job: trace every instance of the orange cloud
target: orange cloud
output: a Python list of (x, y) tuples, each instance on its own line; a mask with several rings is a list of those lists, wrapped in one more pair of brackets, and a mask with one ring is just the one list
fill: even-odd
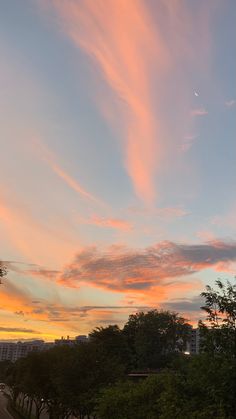
[[(55, 311), (55, 307), (53, 303), (42, 302), (39, 308), (36, 301), (34, 301), (32, 295), (27, 291), (13, 284), (8, 277), (5, 279), (4, 283), (0, 288), (1, 310), (1, 318), (4, 323), (0, 329), (0, 335), (4, 338), (20, 339), (25, 338), (29, 338), (29, 333), (36, 338), (39, 334), (41, 339), (44, 338), (51, 340), (56, 338), (60, 332), (59, 331), (61, 327), (65, 332), (65, 328), (59, 323), (54, 322), (53, 318), (53, 314)], [(55, 334), (55, 324), (57, 324), (57, 330)]]
[[(194, 88), (184, 73), (193, 67), (195, 71), (207, 73), (209, 58), (210, 41), (209, 21), (213, 14), (213, 9), (204, 3), (194, 11), (183, 2), (160, 0), (152, 4), (141, 0), (79, 0), (55, 0), (45, 2), (58, 13), (60, 26), (77, 48), (83, 49), (100, 70), (102, 76), (111, 89), (113, 105), (113, 113), (105, 107), (109, 122), (115, 119), (119, 121), (118, 134), (122, 141), (126, 169), (132, 181), (136, 194), (147, 203), (151, 203), (156, 195), (155, 177), (161, 168), (163, 157), (169, 150), (168, 142), (173, 141), (173, 134), (177, 139), (178, 133), (183, 136), (183, 127), (191, 127), (194, 122), (188, 121)], [(173, 133), (170, 127), (172, 121), (166, 117), (166, 104), (177, 109), (178, 122), (173, 124)], [(105, 99), (111, 100), (111, 95), (104, 92), (98, 100), (103, 113)], [(205, 109), (199, 109), (193, 115), (206, 115)], [(177, 77), (178, 85), (172, 83)]]
[(17, 310), (23, 312), (28, 305), (30, 301), (30, 298), (28, 294), (17, 287), (8, 279), (5, 279), (4, 284), (0, 287), (1, 309), (6, 310), (13, 312)]
[(58, 282), (65, 285), (74, 287), (86, 284), (92, 286), (100, 287), (110, 291), (139, 294), (145, 296), (153, 294), (165, 294), (165, 291), (168, 287), (168, 292), (191, 289), (197, 285), (195, 280), (185, 280), (191, 275), (207, 268), (214, 268), (222, 262), (232, 262), (236, 261), (236, 243), (215, 240), (202, 244), (181, 244), (165, 241), (144, 249), (131, 249), (119, 246), (112, 246), (105, 250), (99, 250), (95, 247), (86, 248), (77, 255), (72, 263), (66, 266)]
[[(83, 286), (102, 289), (114, 293), (122, 293), (125, 297), (123, 303), (141, 305), (148, 307), (167, 307), (171, 300), (183, 300), (183, 294), (192, 296), (194, 291), (200, 294), (203, 286), (201, 281), (196, 277), (196, 273), (210, 268), (216, 271), (228, 271), (236, 259), (236, 242), (213, 240), (202, 244), (182, 244), (165, 241), (144, 249), (132, 249), (122, 246), (111, 246), (102, 250), (95, 247), (86, 248), (77, 255), (71, 264), (65, 266), (64, 270), (57, 278), (58, 283), (68, 287), (77, 288)], [(196, 303), (192, 308), (192, 303), (182, 304), (182, 313), (188, 313), (188, 318), (193, 318), (191, 307), (197, 317), (199, 306), (196, 310)]]
[(87, 221), (88, 224), (92, 224), (101, 227), (110, 228), (125, 231), (130, 231), (133, 227), (132, 223), (131, 223), (128, 221), (116, 218), (109, 218), (99, 217), (95, 215), (90, 218)]
[[(20, 336), (25, 337), (30, 333), (34, 335), (40, 334), (42, 338), (51, 339), (63, 334), (74, 333), (87, 333), (99, 324), (106, 324), (114, 322), (120, 324), (127, 319), (129, 314), (140, 310), (148, 309), (147, 306), (121, 304), (115, 305), (87, 305), (77, 306), (65, 304), (59, 301), (49, 301), (42, 299), (33, 300), (33, 295), (17, 286), (13, 284), (8, 277), (0, 289), (2, 323), (0, 325), (0, 335), (2, 334), (4, 338), (10, 334), (15, 338)], [(26, 323), (28, 327), (25, 327)]]
[(231, 275), (235, 275), (236, 265), (236, 263), (232, 263), (231, 261), (223, 261), (216, 264), (215, 269), (218, 272), (222, 272), (227, 273)]
[(160, 134), (159, 124), (152, 105), (152, 88), (150, 84), (151, 72), (151, 63), (155, 63), (156, 70), (161, 76), (169, 64), (170, 57), (158, 28), (154, 26), (149, 12), (144, 2), (140, 0), (131, 1), (121, 0), (107, 2), (103, 0), (93, 1), (89, 0), (77, 2), (72, 0), (60, 0), (53, 3), (60, 15), (62, 24), (65, 30), (75, 44), (86, 51), (98, 65), (105, 79), (112, 89), (120, 103), (120, 116), (125, 134), (125, 164), (138, 196), (148, 201), (153, 200), (155, 193), (154, 177), (156, 165), (160, 158), (160, 144), (156, 139)]

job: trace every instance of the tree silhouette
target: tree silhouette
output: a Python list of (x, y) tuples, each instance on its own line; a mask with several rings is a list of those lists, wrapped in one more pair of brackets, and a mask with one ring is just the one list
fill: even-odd
[(224, 283), (220, 280), (215, 281), (217, 289), (213, 289), (210, 285), (206, 287), (206, 291), (201, 294), (205, 300), (205, 304), (202, 308), (207, 314), (206, 320), (210, 327), (208, 327), (204, 322), (199, 322), (200, 330), (202, 337), (202, 345), (203, 349), (215, 353), (224, 353), (225, 356), (234, 357), (236, 360), (236, 283), (232, 284), (228, 281)]
[(2, 278), (7, 275), (7, 268), (5, 264), (1, 261), (0, 262), (0, 285), (2, 282)]

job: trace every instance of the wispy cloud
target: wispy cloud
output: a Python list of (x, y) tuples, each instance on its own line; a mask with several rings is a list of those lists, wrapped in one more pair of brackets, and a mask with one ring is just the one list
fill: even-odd
[(4, 327), (0, 326), (0, 332), (6, 332), (17, 333), (21, 333), (26, 334), (24, 333), (36, 334), (40, 334), (40, 332), (36, 330), (26, 328), (10, 327)]
[(205, 314), (200, 309), (204, 304), (204, 299), (199, 295), (197, 295), (191, 298), (174, 298), (167, 302), (160, 303), (161, 307), (164, 309), (180, 313), (183, 316), (190, 321), (193, 325), (197, 325), (199, 320), (205, 318)]
[(191, 116), (204, 116), (208, 114), (208, 112), (203, 106), (202, 108), (198, 108), (194, 109), (191, 110)]
[(61, 272), (57, 270), (53, 270), (42, 268), (38, 267), (40, 268), (34, 269), (29, 269), (23, 272), (29, 276), (46, 278), (50, 280), (54, 280), (60, 273)]
[(29, 292), (19, 286), (16, 286), (8, 277), (5, 284), (0, 288), (1, 310), (4, 310), (13, 313), (18, 316), (23, 316), (25, 312), (29, 313), (31, 311), (32, 303), (32, 298)]
[(226, 106), (230, 108), (236, 105), (236, 100), (234, 99), (232, 99), (225, 102), (225, 104)]
[(155, 139), (158, 134), (158, 123), (155, 119), (151, 101), (151, 91), (149, 83), (150, 63), (155, 62), (158, 73), (163, 72), (167, 65), (169, 57), (162, 38), (160, 34), (153, 24), (151, 17), (145, 3), (139, 0), (134, 2), (121, 0), (107, 2), (103, 0), (92, 1), (88, 0), (79, 2), (62, 0), (53, 2), (62, 19), (62, 25), (74, 43), (85, 50), (95, 61), (100, 68), (105, 79), (119, 99), (125, 104), (120, 114), (125, 130), (125, 159), (128, 172), (133, 182), (136, 191), (139, 196), (147, 200), (154, 199), (154, 175), (158, 151), (158, 147)]
[(86, 190), (82, 185), (62, 168), (57, 161), (55, 154), (44, 144), (38, 139), (32, 142), (34, 148), (37, 152), (41, 159), (45, 161), (57, 176), (63, 180), (69, 187), (81, 196), (99, 205), (105, 206), (105, 204), (99, 199)]
[[(46, 335), (48, 327), (52, 329), (55, 324), (57, 329), (56, 334), (60, 329), (63, 333), (74, 330), (78, 334), (81, 329), (86, 333), (96, 325), (107, 321), (109, 323), (114, 322), (115, 316), (118, 323), (122, 323), (122, 319), (126, 320), (129, 314), (142, 310), (146, 310), (150, 307), (143, 304), (141, 305), (134, 302), (128, 304), (121, 302), (119, 304), (101, 305), (97, 304), (91, 305), (77, 305), (65, 303), (59, 300), (49, 300), (42, 298), (36, 300), (32, 298), (32, 294), (23, 289), (13, 284), (8, 277), (6, 285), (0, 288), (1, 310), (16, 315), (14, 323), (0, 328), (0, 332), (19, 333), (23, 336), (28, 331), (20, 325), (24, 321), (32, 321), (39, 326), (39, 331), (28, 329), (30, 334), (30, 330), (34, 333), (40, 333)], [(78, 328), (78, 320), (79, 322), (79, 331)], [(15, 261), (11, 266), (16, 263)]]
[[(204, 5), (193, 15), (190, 8), (186, 7), (184, 3), (176, 2), (168, 3), (162, 0), (154, 4), (140, 0), (119, 0), (115, 1), (95, 0), (82, 0), (78, 2), (74, 0), (58, 0), (51, 2), (45, 2), (58, 13), (60, 27), (71, 40), (76, 47), (85, 51), (93, 63), (100, 71), (102, 77), (111, 89), (112, 94), (103, 93), (102, 98), (96, 96), (96, 100), (103, 112), (105, 99), (104, 94), (112, 102), (109, 111), (109, 124), (113, 118), (118, 126), (116, 132), (121, 141), (124, 152), (124, 163), (138, 197), (148, 203), (153, 202), (157, 194), (156, 176), (161, 169), (163, 157), (167, 150), (166, 136), (174, 137), (170, 132), (170, 121), (166, 118), (162, 108), (162, 103), (168, 103), (178, 110), (178, 128), (180, 132), (188, 117), (187, 111), (190, 107), (189, 80), (181, 76), (183, 61), (185, 66), (194, 65), (195, 69), (206, 72), (209, 54), (209, 14)], [(173, 89), (173, 80), (178, 73), (179, 85)], [(201, 28), (196, 36), (192, 29), (194, 25)], [(199, 54), (205, 59), (199, 60), (195, 59)], [(158, 100), (154, 99), (156, 89)]]
[(61, 272), (58, 270), (49, 269), (36, 264), (17, 262), (19, 261), (3, 261), (4, 265), (6, 266), (8, 270), (16, 273), (25, 275), (29, 276), (46, 278), (51, 280), (56, 278)]
[(97, 225), (95, 226), (109, 228), (124, 231), (129, 231), (133, 229), (133, 227), (132, 223), (126, 220), (121, 219), (117, 218), (112, 218), (100, 217), (96, 215), (94, 215), (89, 218), (83, 221), (88, 224)]
[(200, 296), (194, 296), (196, 297), (188, 298), (183, 298), (173, 299), (167, 302), (164, 302), (163, 305), (167, 310), (175, 311), (183, 313), (190, 312), (197, 312), (199, 313), (200, 308), (204, 303), (204, 299)]

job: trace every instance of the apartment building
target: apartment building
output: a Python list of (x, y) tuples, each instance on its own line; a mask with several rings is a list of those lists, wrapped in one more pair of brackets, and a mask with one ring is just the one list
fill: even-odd
[(34, 351), (44, 350), (44, 341), (40, 340), (33, 340), (35, 341), (25, 342), (19, 342), (15, 343), (9, 342), (0, 342), (0, 361), (9, 361), (14, 362), (20, 358), (25, 357), (31, 352)]

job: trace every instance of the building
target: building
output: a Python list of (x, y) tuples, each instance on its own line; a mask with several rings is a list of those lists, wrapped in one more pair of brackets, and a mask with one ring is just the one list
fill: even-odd
[(75, 340), (74, 339), (70, 339), (70, 338), (68, 335), (66, 338), (62, 336), (60, 339), (55, 339), (55, 346), (63, 346), (61, 345), (66, 346), (64, 345), (69, 346), (73, 346), (75, 344)]
[(0, 342), (0, 361), (9, 361), (14, 362), (20, 358), (25, 357), (31, 352), (34, 351), (44, 350), (44, 341), (42, 340), (33, 340), (35, 341), (23, 342), (19, 342), (15, 343), (9, 342)]
[(187, 344), (187, 350), (186, 352), (190, 354), (199, 354), (200, 350), (200, 332), (198, 328), (192, 328), (189, 341)]
[(62, 336), (60, 339), (56, 339), (55, 342), (55, 346), (62, 346), (60, 345), (73, 346), (77, 344), (84, 343), (85, 343), (88, 341), (88, 337), (85, 335), (79, 335), (74, 338), (70, 338), (68, 335), (66, 338)]
[(55, 346), (62, 346), (60, 345), (72, 346), (80, 344), (87, 342), (89, 338), (85, 335), (79, 335), (74, 338), (70, 338), (68, 335), (65, 339), (63, 336), (59, 339), (57, 339), (53, 342), (45, 342), (42, 340), (38, 340), (22, 342), (20, 341), (16, 343), (10, 342), (0, 342), (0, 361), (9, 361), (14, 362), (19, 359), (27, 356), (30, 352), (37, 351), (43, 351), (48, 350)]
[(14, 355), (15, 349), (15, 345), (14, 343), (4, 342), (0, 342), (0, 361), (12, 361)]
[(84, 343), (88, 342), (89, 339), (88, 336), (84, 335), (79, 335), (75, 337), (76, 344), (77, 343)]

